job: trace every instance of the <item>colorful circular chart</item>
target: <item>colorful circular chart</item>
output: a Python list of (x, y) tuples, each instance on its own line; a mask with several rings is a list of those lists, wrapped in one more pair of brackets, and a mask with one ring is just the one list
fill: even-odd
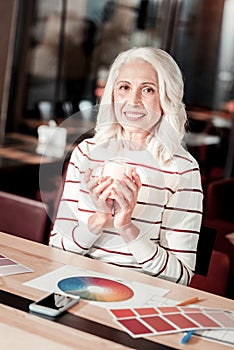
[(58, 288), (62, 291), (68, 294), (73, 295), (79, 296), (83, 299), (102, 302), (109, 302), (122, 301), (130, 299), (134, 294), (131, 288), (119, 282), (108, 279), (96, 277), (88, 276), (81, 276), (77, 277), (71, 277), (63, 279), (58, 282)]

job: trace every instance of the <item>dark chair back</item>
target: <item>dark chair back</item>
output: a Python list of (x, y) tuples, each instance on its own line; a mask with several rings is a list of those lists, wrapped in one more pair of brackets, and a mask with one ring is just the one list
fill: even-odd
[(48, 209), (47, 205), (41, 202), (20, 196), (0, 191), (0, 231), (1, 231), (17, 236), (34, 241), (46, 244), (48, 243), (48, 237), (49, 221), (47, 213)]
[(209, 268), (208, 272), (206, 276), (195, 274), (191, 280), (190, 287), (201, 290), (218, 295), (225, 297), (228, 297), (229, 290), (230, 276), (230, 260), (227, 254), (219, 251), (213, 250), (210, 261)]
[(233, 203), (234, 193), (234, 177), (229, 178), (221, 179), (212, 182), (208, 185), (207, 189), (204, 215), (205, 221), (210, 220), (217, 219), (234, 223), (234, 207)]
[(197, 257), (195, 270), (195, 274), (191, 280), (190, 287), (205, 291), (226, 297), (228, 293), (230, 274), (230, 260), (227, 254), (216, 250), (214, 250), (214, 246), (216, 237), (216, 229), (204, 225), (201, 227), (200, 234), (198, 244), (197, 253)]
[(216, 237), (216, 230), (212, 228), (206, 226), (202, 226), (200, 232), (197, 250), (197, 257), (196, 262), (195, 273), (200, 275), (205, 276), (207, 275), (214, 245)]

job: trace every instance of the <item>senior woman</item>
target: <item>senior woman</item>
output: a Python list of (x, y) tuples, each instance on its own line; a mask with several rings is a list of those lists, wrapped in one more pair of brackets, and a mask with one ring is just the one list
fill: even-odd
[[(92, 139), (87, 139), (78, 144), (72, 153), (67, 172), (64, 190), (50, 239), (50, 245), (66, 250), (89, 256), (96, 259), (186, 285), (190, 283), (195, 267), (197, 246), (201, 224), (203, 195), (198, 164), (182, 144), (187, 119), (183, 99), (184, 88), (182, 76), (179, 68), (171, 56), (163, 50), (149, 47), (135, 48), (119, 54), (112, 65), (100, 104), (96, 122), (95, 135)], [(110, 171), (105, 171), (108, 164)]]

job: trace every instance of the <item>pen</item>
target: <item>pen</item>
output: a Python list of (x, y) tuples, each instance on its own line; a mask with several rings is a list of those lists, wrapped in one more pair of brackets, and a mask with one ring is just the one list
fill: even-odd
[(191, 330), (187, 332), (183, 337), (180, 342), (180, 344), (185, 344), (189, 341), (192, 336), (194, 332), (195, 331)]
[(199, 298), (197, 297), (196, 297), (189, 299), (178, 303), (178, 304), (175, 305), (177, 306), (185, 306), (191, 304), (192, 304), (199, 301)]

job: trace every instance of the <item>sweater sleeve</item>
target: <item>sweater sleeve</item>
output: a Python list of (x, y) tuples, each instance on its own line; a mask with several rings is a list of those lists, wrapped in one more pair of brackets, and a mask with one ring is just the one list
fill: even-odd
[(128, 244), (128, 248), (142, 267), (144, 271), (154, 276), (158, 276), (165, 279), (178, 283), (188, 285), (193, 275), (195, 267), (197, 246), (202, 218), (202, 204), (203, 196), (199, 169), (197, 166), (179, 175), (179, 184), (175, 193), (171, 195), (167, 203), (163, 212), (160, 230), (159, 239), (156, 244), (145, 235), (140, 236), (135, 240)]
[(87, 206), (87, 203), (84, 204), (82, 198), (82, 191), (85, 191), (81, 184), (81, 177), (85, 167), (84, 165), (86, 161), (85, 148), (85, 140), (84, 142), (76, 147), (72, 153), (67, 170), (63, 193), (60, 202), (56, 218), (50, 236), (49, 244), (56, 247), (78, 253), (83, 255), (87, 254), (90, 248), (98, 237), (97, 235), (92, 233), (88, 228), (87, 221), (89, 217), (94, 211), (91, 207)]

